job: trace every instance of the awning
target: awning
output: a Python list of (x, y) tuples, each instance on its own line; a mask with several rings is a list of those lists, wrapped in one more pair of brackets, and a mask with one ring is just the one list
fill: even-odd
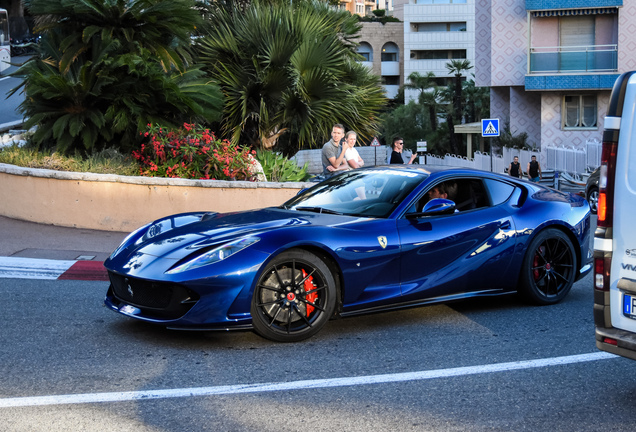
[(532, 17), (553, 17), (570, 16), (585, 15), (608, 14), (616, 14), (618, 11), (618, 9), (613, 7), (611, 8), (596, 8), (574, 9), (549, 10), (547, 11), (536, 11), (532, 12)]

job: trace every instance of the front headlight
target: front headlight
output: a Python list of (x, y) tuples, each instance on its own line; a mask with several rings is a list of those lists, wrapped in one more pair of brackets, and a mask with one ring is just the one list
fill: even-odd
[(245, 238), (238, 239), (213, 249), (193, 259), (167, 271), (166, 274), (173, 274), (182, 272), (200, 267), (221, 261), (261, 240), (257, 237), (247, 237)]

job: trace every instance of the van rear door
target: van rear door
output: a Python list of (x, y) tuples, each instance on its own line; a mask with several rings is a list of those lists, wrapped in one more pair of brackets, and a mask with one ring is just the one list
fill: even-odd
[(616, 156), (616, 163), (614, 183), (614, 223), (612, 233), (613, 252), (612, 256), (610, 289), (611, 320), (614, 327), (636, 333), (636, 74), (632, 74), (626, 89)]
[(636, 72), (628, 72), (619, 77), (613, 89), (606, 119), (603, 140), (603, 151), (599, 184), (599, 207), (597, 229), (594, 242), (595, 276), (594, 282), (595, 296), (594, 314), (596, 329), (596, 344), (599, 349), (631, 358), (636, 360)]

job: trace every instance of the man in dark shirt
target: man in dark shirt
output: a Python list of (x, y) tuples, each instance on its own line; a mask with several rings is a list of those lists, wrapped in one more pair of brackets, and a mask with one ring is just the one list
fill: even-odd
[(528, 164), (527, 171), (530, 181), (535, 182), (539, 182), (542, 177), (541, 168), (539, 163), (536, 159), (536, 155), (532, 155), (534, 156), (531, 156), (531, 160)]
[(522, 178), (522, 173), (520, 167), (519, 159), (518, 156), (514, 156), (513, 160), (510, 164), (508, 172), (510, 176), (512, 176), (518, 178)]
[(402, 153), (404, 145), (403, 139), (400, 137), (394, 137), (392, 146), (393, 150), (390, 159), (390, 164), (411, 164), (417, 156), (417, 153), (414, 152), (408, 162), (405, 162), (402, 157)]

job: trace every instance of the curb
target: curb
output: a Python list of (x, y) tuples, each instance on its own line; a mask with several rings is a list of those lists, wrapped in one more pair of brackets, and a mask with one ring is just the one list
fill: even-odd
[(109, 277), (102, 261), (66, 260), (56, 260), (29, 258), (11, 257), (0, 257), (0, 278), (34, 279), (49, 280), (73, 280), (96, 281), (109, 281)]

